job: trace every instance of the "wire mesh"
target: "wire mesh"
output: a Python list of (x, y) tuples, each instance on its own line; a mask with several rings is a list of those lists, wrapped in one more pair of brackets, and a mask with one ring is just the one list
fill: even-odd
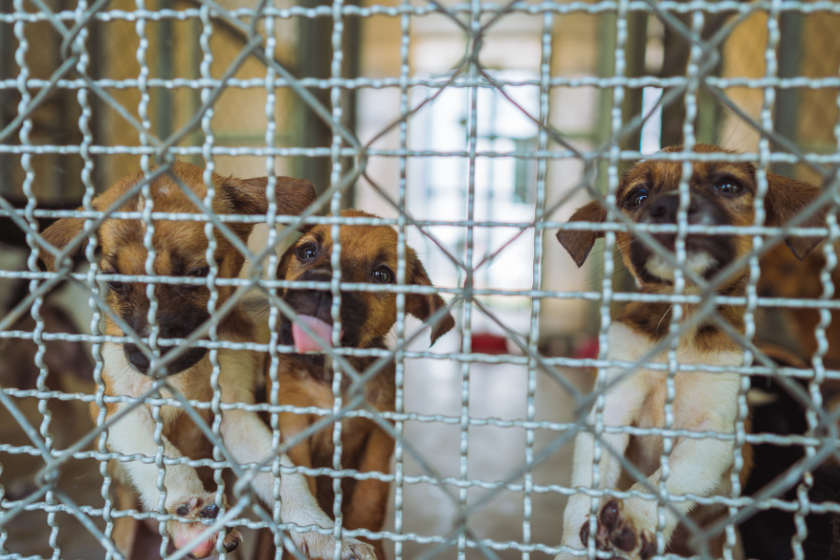
[[(774, 121), (780, 91), (801, 90), (828, 96), (840, 107), (838, 67), (827, 76), (779, 75), (780, 21), (789, 15), (829, 18), (840, 15), (840, 4), (832, 1), (680, 2), (641, 0), (561, 2), (359, 4), (337, 0), (328, 5), (279, 7), (265, 0), (248, 7), (211, 0), (151, 2), (15, 0), (0, 11), (4, 49), (13, 49), (17, 76), (0, 79), (4, 104), (17, 92), (17, 108), (7, 106), (0, 138), (5, 170), (0, 212), (25, 234), (25, 270), (0, 270), (0, 278), (23, 283), (26, 289), (0, 319), (0, 341), (34, 343), (34, 382), (25, 385), (0, 370), (0, 402), (28, 442), (0, 441), (6, 469), (25, 456), (40, 458), (34, 485), (25, 492), (0, 484), (0, 559), (43, 558), (14, 521), (35, 512), (46, 527), (51, 558), (67, 557), (65, 519), (73, 518), (92, 536), (105, 558), (125, 558), (115, 535), (120, 519), (149, 520), (160, 537), (159, 555), (175, 559), (188, 553), (170, 546), (166, 472), (180, 466), (211, 469), (220, 516), (206, 522), (204, 536), (236, 528), (268, 530), (274, 546), (302, 558), (290, 531), (386, 541), (395, 558), (445, 555), (523, 558), (572, 553), (580, 557), (611, 557), (591, 542), (574, 552), (560, 542), (561, 513), (537, 505), (540, 497), (590, 496), (590, 534), (594, 534), (603, 497), (639, 497), (657, 502), (656, 556), (670, 557), (664, 519), (677, 514), (703, 557), (711, 559), (710, 542), (723, 538), (722, 558), (739, 558), (738, 525), (769, 508), (794, 514), (791, 558), (807, 558), (808, 515), (840, 514), (838, 499), (811, 501), (815, 469), (839, 458), (837, 428), (840, 411), (825, 388), (840, 382), (840, 368), (827, 358), (832, 344), (836, 258), (840, 118), (832, 123), (831, 144), (786, 137)], [(285, 287), (329, 291), (332, 299), (331, 408), (279, 404), (278, 358), (296, 350), (280, 342), (280, 316), (298, 317), (277, 293)], [(757, 165), (753, 226), (689, 225), (688, 216), (693, 161), (751, 162)], [(653, 226), (631, 223), (615, 207), (622, 166), (640, 159), (682, 162), (677, 224)], [(696, 372), (739, 375), (736, 420), (730, 432), (696, 431), (674, 426), (675, 379)], [(677, 440), (723, 441), (732, 446), (731, 491), (725, 495), (674, 495), (668, 491), (669, 466)], [(606, 426), (603, 417), (611, 370), (629, 376), (643, 368), (666, 378), (665, 423), (660, 427)], [(351, 283), (341, 267), (342, 225), (392, 226), (398, 231), (396, 284)], [(816, 257), (819, 288), (807, 295), (763, 294), (761, 257), (790, 235), (828, 237)], [(641, 490), (598, 489), (598, 456), (615, 452), (606, 441), (613, 435), (662, 437), (661, 477)], [(749, 268), (745, 295), (716, 295), (720, 279), (698, 279), (686, 264), (687, 235), (750, 235), (753, 250), (727, 269)], [(346, 76), (346, 24), (378, 17), (399, 19), (397, 76)], [(590, 288), (546, 289), (547, 278), (568, 273), (545, 264), (556, 232), (571, 229), (604, 233), (603, 274)], [(342, 299), (350, 292), (396, 294), (396, 325), (389, 349), (341, 347)], [(603, 75), (558, 75), (553, 65), (559, 21), (576, 16), (609, 17)], [(806, 366), (780, 367), (753, 343), (763, 309), (816, 312)], [(631, 302), (670, 304), (667, 335), (636, 361), (611, 355), (609, 337), (615, 306)], [(727, 329), (716, 308), (725, 305), (745, 308), (745, 332), (726, 331), (744, 352), (740, 366), (680, 363), (679, 337), (704, 319)], [(673, 293), (642, 293), (615, 288), (613, 255), (619, 232), (629, 232), (675, 268)], [(266, 177), (267, 212), (258, 216), (215, 212), (217, 158), (253, 157)], [(205, 223), (207, 277), (156, 275), (155, 226), (170, 221)], [(276, 276), (278, 253), (302, 225), (328, 225), (334, 242), (330, 281), (291, 281)], [(293, 473), (332, 478), (334, 528), (298, 527), (281, 519), (280, 478)], [(634, 14), (656, 21), (688, 46), (685, 71), (675, 76), (633, 72), (629, 54)], [(773, 378), (803, 403), (807, 425), (802, 433), (751, 432), (748, 396), (753, 376)], [(587, 302), (596, 315), (597, 357), (558, 355), (545, 349), (547, 305), (554, 302)], [(493, 31), (517, 15), (539, 21), (538, 72), (526, 75), (502, 72), (483, 61)], [(779, 227), (764, 225), (768, 166), (798, 166), (823, 187), (819, 200)], [(329, 161), (329, 183), (319, 186), (318, 201), (298, 216), (284, 216), (275, 203), (276, 171), (285, 157)], [(300, 20), (329, 20), (329, 76), (309, 76), (277, 56), (285, 22)], [(396, 441), (392, 472), (360, 471), (341, 465), (347, 418), (370, 418)], [(476, 365), (515, 366), (525, 371), (524, 415), (476, 414)], [(207, 321), (185, 338), (160, 337), (156, 285), (207, 287)], [(426, 74), (413, 70), (417, 20), (436, 15), (463, 36), (464, 54), (446, 73)], [(420, 213), (411, 167), (442, 158), (462, 163), (461, 218), (442, 206)], [(264, 91), (264, 128), (258, 142), (218, 142), (215, 128), (223, 95), (229, 90)], [(99, 227), (107, 220), (139, 220), (143, 225), (144, 275), (102, 272)], [(410, 369), (422, 361), (431, 371), (447, 362), (457, 368), (457, 413), (426, 413), (406, 407)], [(222, 397), (222, 351), (263, 354), (274, 390), (261, 402), (233, 402)], [(380, 480), (393, 487), (388, 528), (343, 528), (344, 480)], [(757, 135), (756, 149), (737, 153), (695, 153), (702, 107), (708, 98)], [(481, 165), (496, 160), (520, 163), (532, 215), (489, 215), (481, 208), (484, 183), (494, 184)], [(475, 430), (483, 426), (524, 432), (520, 465), (493, 480), (474, 475)], [(604, 135), (583, 141), (552, 124), (555, 114), (576, 109), (551, 101), (557, 89), (592, 89), (603, 94)], [(222, 420), (231, 410), (265, 414), (273, 436), (262, 463), (237, 463), (224, 439)], [(407, 297), (440, 293), (448, 302), (429, 322), (457, 312), (460, 342), (443, 351), (420, 350), (414, 343), (429, 327), (408, 323)], [(82, 207), (71, 211), (42, 205), (39, 161), (55, 155), (77, 157)], [(112, 394), (103, 377), (112, 347), (134, 343), (151, 363), (151, 382), (140, 398)], [(740, 479), (747, 445), (801, 448), (804, 456), (757, 494), (746, 495)], [(193, 76), (152, 76), (149, 57), (170, 55), (154, 23), (194, 24)], [(91, 68), (116, 53), (93, 52), (89, 44), (97, 26), (119, 24), (131, 32), (138, 74), (114, 78)], [(763, 76), (737, 75), (737, 63), (720, 70), (736, 28), (758, 14), (767, 35)], [(683, 103), (683, 150), (652, 154), (625, 142), (652, 121), (658, 109)], [(363, 139), (346, 117), (354, 108), (346, 93), (396, 89), (399, 115)], [(109, 463), (156, 465), (159, 503), (144, 509), (121, 503)], [(413, 142), (414, 131), (441, 123), (434, 104), (454, 90), (462, 94), (464, 142), (452, 150)], [(81, 392), (56, 384), (44, 355), (55, 343), (85, 343), (92, 391)], [(194, 347), (208, 349), (210, 399), (188, 400), (171, 378), (157, 374)], [(73, 92), (76, 144), (32, 138), (33, 120), (57, 92)], [(52, 331), (48, 295), (65, 281), (79, 290), (91, 311), (88, 334)], [(535, 470), (559, 454), (570, 467), (568, 446), (580, 432), (593, 436), (592, 488), (572, 487), (559, 472), (537, 477)], [(167, 455), (164, 410), (181, 409), (212, 445), (212, 455), (200, 459)], [(267, 302), (265, 340), (243, 341), (221, 335), (219, 319), (255, 292)], [(407, 491), (422, 484), (438, 490), (452, 510), (451, 525), (428, 533), (411, 530)], [(107, 306), (103, 283), (145, 283), (150, 331), (138, 333)], [(154, 454), (116, 452), (105, 444), (121, 418), (147, 408), (154, 424)], [(509, 150), (492, 143), (501, 135), (483, 131), (489, 91), (533, 127), (533, 135)], [(292, 99), (329, 129), (329, 142), (311, 147), (277, 139), (289, 122), (278, 123), (278, 107)], [(139, 196), (144, 203), (135, 211), (93, 206), (94, 197), (110, 185), (97, 183), (98, 166), (145, 173), (122, 197)], [(458, 450), (435, 450), (458, 460), (455, 470), (446, 475), (406, 431), (413, 425), (457, 428)], [(332, 426), (330, 467), (284, 466), (279, 457), (303, 439)], [(523, 508), (503, 521), (522, 530), (514, 540), (481, 533), (470, 523), (495, 500), (514, 500)], [(407, 247), (419, 242), (429, 249), (428, 271), (455, 270), (446, 281), (427, 287), (407, 283)], [(382, 412), (364, 404), (364, 385), (389, 363), (394, 363), (395, 409)], [(169, 176), (201, 212), (160, 212), (153, 206), (152, 182)], [(542, 421), (538, 405), (543, 377), (567, 393), (570, 421)], [(394, 218), (341, 217), (361, 184), (377, 195)], [(603, 224), (566, 223), (562, 218), (583, 192), (612, 210)], [(40, 236), (48, 219), (81, 218), (85, 225), (63, 249), (52, 247)], [(167, 130), (151, 114), (161, 93), (197, 93), (189, 112), (166, 116)], [(91, 405), (93, 421), (81, 438), (57, 444), (56, 434), (77, 410), (50, 405)], [(200, 161), (207, 195), (199, 198), (172, 171), (176, 158)], [(239, 278), (220, 278), (219, 243), (232, 245), (250, 264)], [(686, 500), (726, 510), (721, 520), (701, 526), (676, 510)], [(63, 474), (98, 473), (96, 495), (76, 496), (61, 483)], [(525, 284), (498, 284), (482, 274), (501, 261), (527, 271)], [(583, 167), (574, 185), (559, 192), (551, 187), (554, 165), (573, 160)], [(287, 413), (320, 417), (297, 437), (283, 440), (278, 418)], [(489, 325), (508, 339), (507, 349), (495, 355), (476, 346), (474, 332)], [(662, 93), (654, 107), (626, 114), (626, 99), (644, 88)], [(55, 50), (60, 60), (49, 73), (31, 71), (33, 48)], [(247, 246), (235, 227), (267, 223), (267, 238), (257, 249)], [(274, 508), (261, 505), (253, 486), (261, 472), (274, 477)], [(378, 159), (397, 160), (396, 191), (370, 170)], [(516, 326), (498, 302), (505, 298), (526, 300), (524, 326)], [(222, 53), (213, 44), (223, 26), (242, 40), (240, 49)], [(752, 113), (729, 92), (738, 89), (762, 96)], [(676, 253), (663, 252), (652, 235), (676, 232)], [(804, 225), (821, 204), (830, 207), (825, 228)], [(48, 29), (59, 38), (54, 49), (33, 41), (33, 32)], [(582, 388), (573, 371), (598, 370), (594, 388)], [(102, 128), (96, 118), (136, 134), (136, 141)], [(39, 254), (52, 253), (57, 273), (39, 269)], [(485, 250), (485, 232), (505, 231), (504, 240)], [(358, 372), (349, 357), (374, 358), (372, 367)], [(553, 526), (554, 541), (537, 537), (537, 523)], [(134, 169), (105, 162), (122, 155), (136, 159)], [(78, 272), (70, 257), (82, 251), (88, 268)], [(247, 64), (258, 64), (262, 77), (241, 77)], [(531, 254), (508, 257), (522, 238)], [(396, 133), (398, 147), (382, 147), (381, 138)], [(707, 24), (719, 15), (726, 20), (709, 34)], [(102, 327), (109, 321), (123, 334), (106, 334)], [(803, 117), (811, 130), (816, 127), (811, 109)], [(646, 480), (624, 460), (636, 482)], [(11, 203), (19, 187), (25, 205)]]

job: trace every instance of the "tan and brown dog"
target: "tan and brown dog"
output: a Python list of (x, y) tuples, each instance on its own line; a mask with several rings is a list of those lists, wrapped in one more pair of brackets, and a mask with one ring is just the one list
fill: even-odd
[[(167, 466), (163, 483), (166, 490), (164, 509), (177, 518), (167, 522), (167, 529), (177, 548), (184, 548), (205, 529), (204, 520), (216, 518), (219, 512), (212, 489), (208, 490), (195, 468), (182, 463)], [(155, 251), (154, 275), (204, 279), (210, 273), (207, 258), (208, 241), (204, 221), (155, 220), (151, 243)], [(208, 308), (210, 289), (204, 284), (157, 283), (153, 290), (158, 305), (154, 317), (161, 340), (186, 338), (211, 317)], [(143, 241), (148, 229), (142, 220), (107, 219), (96, 231), (101, 249), (100, 268), (104, 274), (143, 275), (148, 254)], [(139, 397), (151, 388), (153, 379), (147, 375), (151, 361), (135, 344), (107, 342), (103, 348), (105, 394), (112, 396)], [(236, 408), (222, 412), (221, 431), (225, 445), (240, 464), (257, 463), (272, 455), (272, 434), (255, 413)], [(212, 367), (205, 347), (190, 347), (167, 365), (167, 386), (159, 392), (161, 397), (172, 397), (172, 387), (188, 399), (207, 402), (214, 397), (210, 382)], [(254, 392), (263, 370), (261, 355), (251, 352), (219, 349), (221, 403), (254, 403)], [(138, 455), (154, 458), (158, 451), (152, 405), (144, 403), (128, 412), (108, 430), (108, 450), (127, 456)], [(159, 409), (164, 431), (160, 437), (166, 459), (211, 457), (209, 443), (181, 407), (166, 405)], [(267, 210), (266, 177), (242, 180), (214, 175), (213, 211), (218, 214), (264, 214)], [(280, 487), (282, 521), (331, 528), (334, 524), (318, 507), (302, 475), (282, 475)], [(139, 336), (150, 336), (147, 283), (110, 281), (109, 307)], [(119, 463), (118, 471), (127, 478), (147, 510), (157, 511), (162, 496), (158, 486), (159, 468), (153, 463), (132, 460)], [(149, 187), (154, 212), (195, 213), (199, 212), (169, 173), (158, 176)], [(275, 189), (278, 214), (297, 215), (316, 199), (314, 187), (307, 181), (278, 177)], [(239, 305), (217, 323), (219, 340), (238, 343), (256, 342), (254, 324)], [(220, 278), (238, 278), (245, 258), (224, 235), (217, 231), (214, 257)], [(291, 532), (292, 539), (313, 558), (333, 558), (335, 539), (317, 532)], [(44, 231), (43, 238), (61, 249), (84, 229), (83, 219), (62, 219)], [(207, 194), (202, 168), (177, 162), (170, 171), (202, 200)], [(125, 192), (144, 178), (142, 172), (127, 176), (94, 200), (93, 207), (101, 211), (110, 208)], [(261, 473), (252, 480), (258, 497), (273, 508), (275, 479), (271, 473)], [(359, 560), (373, 556), (370, 546), (352, 539), (344, 539), (341, 558)], [(203, 557), (215, 552), (216, 536), (191, 547), (192, 556)], [(246, 223), (230, 223), (231, 230), (245, 243), (255, 226)], [(123, 211), (142, 211), (145, 204), (139, 193), (119, 208)], [(234, 550), (242, 538), (237, 530), (231, 530), (223, 541), (225, 550)], [(233, 286), (218, 286), (218, 307), (233, 294)], [(107, 321), (107, 335), (124, 336), (123, 330), (113, 321)], [(107, 418), (120, 412), (128, 403), (108, 403)], [(55, 269), (53, 256), (45, 252), (41, 255), (48, 269)], [(160, 346), (163, 357), (178, 346)], [(204, 409), (199, 413), (209, 422), (210, 412)], [(285, 455), (281, 459), (283, 466), (293, 466)], [(91, 409), (94, 419), (99, 412), (95, 404)]]
[[(328, 409), (333, 407), (332, 370), (324, 355), (307, 352), (324, 349), (322, 345), (300, 327), (304, 322), (329, 346), (332, 339), (331, 291), (289, 288), (282, 297), (299, 316), (294, 323), (282, 317), (280, 332), (280, 344), (293, 345), (298, 353), (280, 355), (277, 373), (280, 387), (279, 404)], [(398, 233), (389, 226), (341, 225), (340, 230), (341, 281), (351, 283), (396, 284)], [(385, 338), (396, 321), (396, 294), (392, 292), (342, 291), (340, 311), (341, 325), (341, 346), (362, 349), (386, 349)], [(370, 418), (354, 417), (342, 421), (342, 467), (360, 472), (389, 473), (395, 440)], [(278, 266), (277, 277), (288, 280), (329, 282), (332, 277), (331, 259), (333, 244), (330, 225), (318, 225), (311, 228), (285, 253)], [(360, 480), (345, 477), (342, 481), (343, 501), (343, 527), (381, 531), (386, 515), (390, 485), (374, 478)], [(331, 425), (290, 449), (289, 454), (295, 464), (314, 468), (331, 467), (334, 449)], [(395, 366), (392, 362), (365, 383), (365, 404), (374, 411), (393, 412), (395, 405)], [(405, 299), (405, 312), (426, 321), (437, 311), (446, 307), (438, 294), (408, 294)], [(284, 438), (292, 437), (320, 419), (316, 414), (305, 415), (288, 412), (280, 415), (281, 432)], [(406, 246), (406, 284), (428, 286), (433, 285), (414, 250)], [(332, 512), (334, 496), (331, 477), (323, 476), (309, 479), (310, 486), (324, 511)], [(454, 319), (448, 311), (432, 326), (431, 343), (454, 327)], [(347, 361), (362, 374), (378, 358), (347, 356)], [(341, 212), (342, 217), (376, 218), (357, 209)], [(342, 379), (342, 392), (346, 403), (350, 378), (346, 373)], [(378, 559), (384, 559), (381, 541), (374, 541)]]
[[(800, 261), (785, 246), (777, 246), (761, 258), (761, 273), (757, 288), (759, 295), (763, 297), (776, 298), (819, 299), (823, 293), (821, 274), (826, 262), (823, 250), (816, 250)], [(820, 311), (814, 308), (780, 308), (783, 325), (782, 330), (788, 339), (787, 347), (809, 363), (818, 347), (815, 331), (820, 321)], [(832, 369), (840, 369), (840, 313), (836, 310), (832, 310), (830, 323), (825, 332), (828, 343), (828, 348), (822, 358), (825, 367)], [(840, 269), (836, 268), (831, 272), (831, 279), (835, 287), (834, 300), (840, 297)], [(833, 393), (840, 397), (840, 384), (835, 382), (831, 384)], [(772, 335), (759, 328), (756, 336)], [(780, 326), (774, 323), (771, 328)]]
[[(693, 163), (689, 186), (690, 202), (687, 214), (689, 224), (750, 226), (754, 224), (755, 167), (747, 163), (711, 161)], [(738, 413), (739, 373), (707, 373), (702, 370), (676, 373), (672, 429), (733, 434)], [(607, 369), (602, 421), (606, 427), (631, 426), (657, 430), (665, 427), (666, 371), (642, 367), (625, 376), (622, 368)], [(605, 495), (596, 513), (595, 546), (620, 558), (635, 559), (651, 558), (657, 551), (655, 534), (659, 523), (657, 500), (634, 497), (620, 499)], [(674, 496), (728, 494), (733, 460), (733, 442), (710, 438), (674, 438), (665, 490)], [(639, 162), (622, 178), (615, 203), (623, 214), (638, 224), (676, 224), (682, 162), (650, 161)], [(635, 363), (668, 334), (672, 308), (671, 304), (638, 302), (630, 302), (609, 327), (608, 359)], [(689, 235), (686, 240), (686, 264), (693, 272), (717, 284), (718, 295), (744, 296), (748, 278), (747, 267), (724, 279), (715, 277), (720, 270), (752, 249), (750, 235)], [(704, 322), (680, 333), (677, 362), (700, 366), (741, 367), (744, 353), (740, 345), (715, 324)], [(662, 294), (673, 293), (674, 268), (629, 233), (615, 234), (624, 263), (636, 279), (643, 293)], [(661, 488), (663, 439), (656, 435), (635, 438), (626, 433), (603, 433), (602, 442), (626, 457), (648, 478), (631, 486), (628, 490), (646, 494)], [(820, 194), (817, 187), (768, 173), (769, 189), (765, 199), (766, 225), (781, 226)], [(579, 492), (571, 497), (564, 513), (563, 544), (574, 549), (586, 548), (590, 535), (590, 496)], [(576, 439), (571, 487), (593, 488), (594, 440), (590, 432), (581, 432)], [(557, 238), (581, 267), (601, 232), (561, 230)], [(622, 466), (616, 455), (601, 449), (599, 489), (618, 489)], [(580, 208), (569, 221), (606, 222), (608, 213), (597, 201)], [(737, 332), (745, 332), (743, 308), (721, 305), (717, 311)], [(794, 237), (786, 241), (793, 252), (802, 259), (820, 239)], [(680, 518), (672, 510), (665, 509), (664, 537), (669, 542)], [(668, 250), (674, 252), (675, 233), (659, 233), (652, 235)], [(695, 509), (696, 503), (688, 499), (671, 502), (684, 515)], [(696, 312), (696, 305), (684, 305), (681, 326)], [(717, 147), (699, 144), (694, 151), (704, 153), (727, 152)], [(824, 211), (808, 220), (804, 227), (824, 224)], [(742, 480), (749, 471), (751, 450), (745, 447)], [(654, 356), (652, 362), (667, 363), (667, 351)], [(695, 515), (707, 521), (716, 513), (695, 511)], [(698, 293), (698, 288), (687, 280), (686, 293)], [(561, 553), (557, 559), (574, 558), (570, 553)], [(594, 422), (594, 409), (587, 422)]]

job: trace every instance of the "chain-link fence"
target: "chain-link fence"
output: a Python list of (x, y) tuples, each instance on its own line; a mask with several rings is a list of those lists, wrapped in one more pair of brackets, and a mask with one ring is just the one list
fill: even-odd
[[(481, 2), (301, 3), (194, 0), (7, 0), (0, 9), (0, 201), (4, 314), (0, 319), (0, 558), (185, 556), (195, 544), (219, 534), (212, 550), (230, 557), (318, 556), (301, 534), (375, 541), (378, 556), (523, 558), (570, 553), (583, 557), (749, 557), (762, 543), (781, 558), (828, 558), (840, 552), (833, 516), (840, 514), (837, 387), (840, 383), (835, 297), (840, 108), (840, 2), (722, 1)], [(693, 162), (754, 163), (756, 186), (752, 225), (698, 225), (689, 219)], [(639, 225), (615, 206), (623, 170), (642, 158), (655, 163), (681, 162), (680, 205), (673, 225)], [(673, 413), (681, 380), (701, 372), (735, 376), (734, 419), (726, 430), (686, 428)], [(716, 495), (669, 492), (675, 447), (688, 440), (721, 442), (728, 448), (727, 491)], [(613, 497), (655, 503), (653, 549), (599, 550), (599, 505)], [(656, 479), (621, 457), (624, 474), (643, 489), (569, 485), (573, 461), (585, 461), (597, 478), (600, 454), (624, 456), (609, 445), (615, 435), (658, 441)], [(641, 371), (662, 379), (661, 423), (605, 426), (604, 405), (611, 384)], [(615, 310), (632, 303), (666, 306), (661, 337), (638, 359), (626, 359), (609, 346)], [(674, 268), (671, 288), (638, 292), (614, 255), (625, 231)], [(765, 224), (769, 168), (820, 186), (819, 197), (783, 224)], [(686, 261), (687, 236), (744, 236), (751, 248), (710, 278), (699, 277)], [(303, 473), (335, 526), (301, 526), (278, 504), (295, 473)], [(720, 367), (713, 357), (686, 362), (678, 344), (708, 322), (738, 348), (739, 364)], [(588, 550), (569, 549), (560, 541), (567, 497), (591, 496)], [(580, 273), (554, 238), (558, 231), (598, 232), (606, 242)], [(192, 518), (170, 501), (184, 472), (197, 473), (213, 498)], [(329, 295), (328, 315), (314, 321), (288, 298), (294, 291)], [(610, 212), (601, 224), (566, 223), (573, 210), (594, 197)], [(357, 267), (383, 238), (395, 260), (360, 280)], [(801, 265), (781, 242), (792, 236), (827, 238)], [(312, 260), (329, 238), (332, 245), (316, 276), (298, 275), (288, 262)], [(571, 444), (580, 433), (591, 434), (596, 455), (575, 459)], [(386, 331), (351, 340), (377, 312), (385, 316)], [(688, 499), (715, 513), (701, 520), (680, 509)], [(717, 293), (741, 269), (748, 272), (738, 293)], [(326, 358), (299, 357), (303, 340), (314, 341)], [(741, 152), (704, 154), (694, 148), (705, 141)], [(743, 312), (743, 329), (732, 328), (722, 307)], [(665, 233), (677, 236), (673, 253), (656, 241)], [(675, 539), (666, 534), (666, 517), (680, 521)], [(225, 547), (241, 532), (246, 541), (232, 552)], [(317, 194), (304, 184), (275, 175), (313, 180)], [(807, 221), (827, 211), (824, 226)], [(378, 214), (341, 213), (351, 207)]]

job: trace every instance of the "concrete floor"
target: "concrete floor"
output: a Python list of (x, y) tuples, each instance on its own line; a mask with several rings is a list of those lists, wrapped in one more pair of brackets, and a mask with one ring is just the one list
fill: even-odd
[[(469, 372), (469, 414), (472, 418), (525, 419), (528, 381), (526, 366), (473, 364)], [(506, 480), (525, 464), (526, 432), (523, 428), (508, 428), (496, 426), (471, 426), (468, 431), (467, 478), (489, 483)], [(449, 360), (425, 360), (412, 363), (406, 375), (406, 411), (459, 417), (461, 413), (462, 374), (460, 365)], [(441, 488), (428, 484), (405, 485), (403, 532), (424, 536), (445, 535), (451, 531), (458, 510), (457, 503)], [(476, 538), (487, 539), (500, 543), (523, 541), (524, 493), (502, 490), (470, 515), (468, 526)], [(405, 429), (406, 438), (443, 477), (459, 477), (461, 429), (459, 424), (409, 422)], [(559, 544), (564, 496), (553, 494), (531, 494), (531, 542), (554, 546)], [(566, 422), (572, 419), (572, 399), (556, 381), (546, 374), (538, 372), (535, 404), (537, 421)], [(556, 452), (533, 469), (533, 484), (569, 484), (571, 444)], [(534, 452), (535, 456), (560, 433), (539, 429), (534, 434)], [(404, 556), (412, 559), (433, 546), (410, 542), (403, 546)], [(468, 490), (466, 498), (467, 507), (477, 503), (492, 491), (473, 487)], [(406, 454), (406, 474), (410, 476), (426, 474), (417, 461)], [(504, 559), (522, 558), (522, 553), (516, 550), (497, 550), (495, 554)], [(453, 351), (459, 342), (443, 338), (437, 351)], [(457, 548), (449, 548), (437, 557), (457, 558)], [(478, 549), (467, 549), (466, 556), (473, 559), (484, 556)], [(451, 496), (458, 497), (457, 487), (449, 486), (447, 490)], [(578, 375), (571, 374), (575, 382), (586, 381)], [(546, 558), (547, 554), (536, 552), (533, 558)], [(511, 482), (521, 484), (523, 480), (520, 475)]]

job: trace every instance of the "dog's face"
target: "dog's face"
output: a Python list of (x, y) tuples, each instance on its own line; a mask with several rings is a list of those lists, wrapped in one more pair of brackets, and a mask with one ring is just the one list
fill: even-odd
[[(153, 220), (152, 247), (154, 251), (153, 272), (156, 276), (203, 278), (209, 274), (210, 268), (206, 254), (209, 244), (205, 231), (206, 221)], [(210, 318), (208, 307), (211, 291), (204, 285), (162, 283), (153, 285), (156, 304), (155, 319), (158, 326), (158, 338), (186, 338)], [(147, 248), (144, 239), (148, 231), (143, 220), (108, 219), (98, 228), (97, 235), (101, 250), (100, 269), (103, 274), (146, 275)], [(261, 214), (267, 211), (265, 189), (267, 178), (241, 180), (214, 175), (213, 180), (216, 191), (212, 208), (218, 214)], [(143, 337), (150, 334), (148, 284), (140, 282), (120, 282), (109, 282), (110, 291), (107, 301), (112, 310), (133, 330)], [(200, 213), (172, 178), (165, 174), (155, 180), (150, 187), (153, 212)], [(276, 191), (279, 214), (297, 215), (315, 200), (314, 186), (306, 181), (278, 177)], [(216, 246), (213, 256), (218, 268), (218, 278), (237, 278), (244, 263), (244, 257), (220, 231), (215, 230)], [(84, 220), (72, 218), (60, 220), (44, 231), (44, 239), (61, 249), (83, 230)], [(206, 195), (206, 186), (202, 177), (203, 169), (185, 163), (176, 163), (172, 171), (202, 200)], [(93, 201), (93, 206), (100, 211), (110, 208), (125, 192), (143, 178), (142, 173), (126, 177)], [(192, 367), (206, 355), (206, 349), (193, 347), (167, 365), (167, 374), (172, 375)], [(149, 369), (149, 359), (133, 344), (123, 344), (123, 350), (129, 363), (142, 374)], [(144, 201), (139, 192), (119, 209), (125, 212), (135, 212), (144, 210)], [(254, 225), (230, 223), (230, 228), (246, 243)], [(217, 309), (235, 291), (233, 286), (217, 286)], [(122, 337), (123, 331), (115, 322), (108, 320), (106, 333)], [(53, 256), (42, 251), (42, 258), (48, 269), (56, 270)], [(161, 354), (165, 354), (172, 347), (160, 346)], [(219, 330), (224, 330), (224, 320)]]
[[(340, 251), (341, 281), (347, 283), (396, 284), (398, 236), (395, 230), (389, 226), (341, 225), (340, 230)], [(340, 312), (341, 324), (341, 346), (359, 348), (383, 347), (383, 339), (394, 325), (396, 318), (396, 294), (392, 292), (342, 291)], [(331, 317), (332, 295), (329, 291), (293, 288), (283, 292), (283, 298), (300, 317), (294, 324), (284, 315), (281, 325), (281, 344), (295, 346), (298, 352), (323, 349), (299, 324), (304, 322), (327, 343), (331, 343), (333, 322)], [(317, 225), (305, 232), (297, 242), (287, 250), (278, 266), (277, 278), (294, 281), (331, 282), (333, 272), (331, 261), (333, 242), (330, 225)], [(407, 294), (405, 300), (405, 310), (423, 321), (429, 319), (438, 309), (445, 308), (445, 304), (438, 294)], [(431, 282), (423, 266), (412, 249), (406, 246), (406, 283), (431, 287)], [(447, 312), (432, 326), (431, 343), (454, 327), (454, 318)], [(342, 217), (376, 217), (356, 209), (341, 212)]]
[[(693, 171), (689, 181), (689, 202), (687, 218), (689, 225), (730, 226), (752, 226), (755, 219), (754, 199), (757, 188), (755, 169), (750, 163), (715, 161), (693, 163)], [(635, 165), (621, 181), (616, 196), (616, 205), (622, 213), (638, 224), (676, 224), (680, 196), (678, 191), (682, 168), (682, 162), (644, 161)], [(723, 267), (745, 255), (752, 249), (752, 237), (745, 235), (709, 235), (689, 234), (685, 243), (687, 267), (709, 280)], [(628, 232), (618, 232), (616, 237), (625, 265), (644, 289), (659, 291), (673, 284), (674, 268)], [(768, 173), (769, 189), (765, 198), (766, 225), (782, 225), (819, 195), (819, 189), (810, 185)], [(579, 266), (583, 264), (597, 237), (604, 236), (601, 232), (562, 230), (557, 237)], [(605, 222), (608, 214), (596, 200), (575, 212), (570, 221)], [(802, 259), (820, 240), (816, 238), (795, 237), (786, 240), (793, 253)], [(653, 237), (669, 251), (674, 252), (676, 233), (654, 233)], [(805, 227), (824, 225), (824, 211), (810, 218)], [(694, 151), (710, 153), (727, 151), (712, 146), (698, 145)], [(726, 284), (733, 286), (740, 282), (740, 275)], [(674, 152), (681, 148), (672, 148), (664, 151)]]

